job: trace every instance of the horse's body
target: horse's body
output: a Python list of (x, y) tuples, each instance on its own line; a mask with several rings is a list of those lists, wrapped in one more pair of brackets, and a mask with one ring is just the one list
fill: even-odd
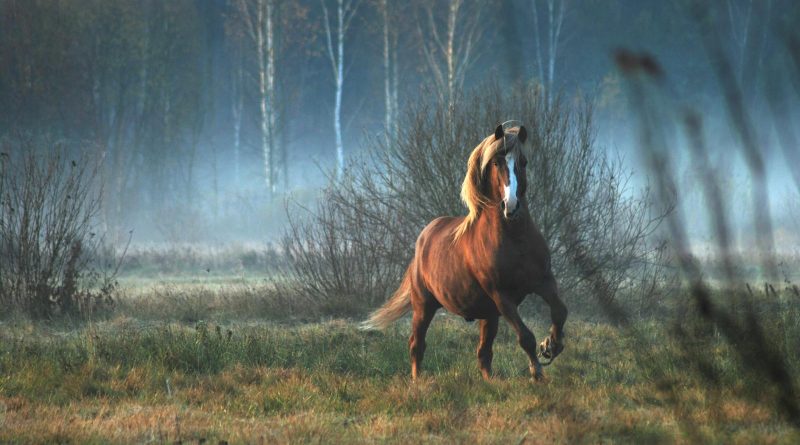
[(514, 128), (505, 133), (500, 125), (495, 132), (472, 151), (461, 195), (471, 212), (465, 217), (440, 217), (428, 224), (417, 238), (415, 254), (400, 287), (393, 297), (366, 322), (367, 327), (384, 327), (409, 310), (413, 310), (412, 333), (409, 341), (413, 376), (417, 378), (424, 352), (426, 331), (436, 311), (441, 307), (468, 320), (480, 319), (479, 364), (485, 379), (491, 376), (492, 344), (497, 332), (499, 317), (503, 316), (516, 331), (521, 346), (529, 356), (531, 372), (538, 379), (542, 377), (542, 369), (537, 357), (535, 337), (524, 324), (516, 308), (529, 293), (538, 293), (550, 306), (553, 323), (549, 337), (540, 346), (541, 354), (551, 359), (563, 350), (562, 332), (567, 310), (559, 298), (557, 285), (551, 270), (549, 248), (527, 211), (524, 196), (527, 183), (524, 170), (526, 160), (520, 148), (526, 137), (525, 127)]

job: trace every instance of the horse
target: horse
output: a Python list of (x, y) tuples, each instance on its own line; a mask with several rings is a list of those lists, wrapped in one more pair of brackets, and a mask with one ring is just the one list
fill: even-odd
[[(535, 380), (542, 380), (544, 375), (538, 355), (551, 361), (564, 350), (563, 329), (569, 311), (559, 296), (558, 286), (551, 267), (551, 254), (545, 239), (529, 214), (525, 197), (527, 185), (526, 170), (527, 160), (522, 150), (528, 134), (523, 125), (504, 130), (502, 123), (470, 153), (460, 196), (469, 210), (466, 216), (436, 218), (422, 230), (415, 244), (415, 253), (396, 292), (362, 324), (362, 329), (382, 329), (412, 310), (412, 330), (409, 342), (412, 380), (419, 376), (426, 345), (426, 333), (437, 310), (442, 308), (469, 321), (479, 320), (480, 339), (477, 350), (478, 363), (484, 380), (492, 377), (493, 342), (497, 333), (500, 315), (508, 322), (516, 333), (519, 344), (529, 358), (529, 370)], [(552, 323), (549, 335), (537, 346), (535, 336), (525, 324), (518, 311), (518, 306), (531, 292), (539, 295), (549, 305)]]

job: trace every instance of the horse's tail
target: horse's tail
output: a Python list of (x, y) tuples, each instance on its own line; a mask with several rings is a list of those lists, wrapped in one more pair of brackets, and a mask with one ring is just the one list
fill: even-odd
[(384, 329), (411, 310), (411, 267), (410, 265), (404, 276), (400, 286), (389, 300), (381, 307), (372, 313), (369, 318), (360, 324), (359, 328), (362, 330), (367, 330)]

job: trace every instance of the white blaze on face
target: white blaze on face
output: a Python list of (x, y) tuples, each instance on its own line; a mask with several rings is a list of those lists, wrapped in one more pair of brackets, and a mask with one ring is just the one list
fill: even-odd
[(513, 155), (510, 154), (506, 156), (507, 165), (509, 173), (509, 184), (504, 187), (504, 195), (503, 200), (505, 204), (505, 214), (508, 215), (514, 212), (517, 208), (517, 180), (515, 172), (515, 161)]

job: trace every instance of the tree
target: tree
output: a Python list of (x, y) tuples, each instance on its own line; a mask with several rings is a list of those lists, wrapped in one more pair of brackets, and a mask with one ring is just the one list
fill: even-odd
[(264, 173), (270, 194), (276, 192), (281, 185), (288, 189), (287, 139), (289, 119), (293, 112), (299, 112), (301, 107), (298, 98), (309, 69), (309, 59), (313, 53), (311, 49), (316, 31), (308, 16), (310, 8), (297, 2), (279, 2), (275, 0), (234, 0), (233, 10), (225, 25), (231, 52), (231, 106), (233, 121), (234, 158), (243, 156), (241, 144), (246, 132), (242, 118), (247, 115), (246, 108), (252, 105), (247, 98), (256, 97), (257, 130)]
[[(567, 0), (531, 0), (531, 7), (533, 14), (533, 26), (538, 76), (543, 85), (548, 104), (552, 102), (555, 76), (555, 67), (558, 55), (558, 50), (561, 43), (561, 32), (565, 14), (568, 4)], [(544, 3), (546, 7), (546, 16), (541, 20), (540, 3)], [(542, 47), (542, 40), (546, 40), (546, 47)], [(543, 49), (545, 58), (542, 57)]]
[(245, 34), (239, 24), (241, 18), (234, 14), (233, 20), (227, 20), (226, 25), (226, 33), (230, 44), (232, 69), (230, 75), (231, 109), (231, 113), (233, 128), (233, 151), (234, 183), (239, 184), (241, 180), (241, 155), (242, 127), (244, 107), (245, 91), (245, 60), (244, 56), (245, 50)]
[(422, 43), (422, 52), (429, 68), (433, 74), (440, 100), (452, 106), (457, 90), (462, 90), (466, 73), (477, 58), (477, 47), (483, 33), (481, 3), (477, 1), (465, 0), (447, 0), (447, 14), (443, 21), (434, 14), (434, 9), (438, 2), (422, 2), (422, 8), (426, 18), (417, 20), (417, 30)]
[(277, 127), (275, 76), (276, 57), (275, 42), (275, 0), (236, 0), (236, 12), (240, 20), (244, 23), (247, 36), (254, 44), (257, 62), (258, 95), (259, 105), (259, 124), (261, 148), (266, 189), (270, 195), (275, 192), (275, 175), (274, 156)]
[[(341, 177), (344, 167), (344, 150), (342, 138), (341, 113), (344, 76), (344, 41), (352, 20), (358, 9), (361, 0), (335, 0), (336, 8), (335, 27), (332, 27), (326, 0), (320, 0), (324, 15), (324, 27), (327, 46), (327, 53), (331, 64), (335, 85), (334, 125), (336, 149), (337, 177)], [(332, 29), (335, 31), (335, 45)]]
[(387, 142), (393, 138), (397, 131), (398, 95), (398, 65), (397, 56), (398, 50), (397, 45), (399, 32), (395, 15), (397, 8), (396, 2), (391, 2), (388, 0), (379, 0), (378, 5), (381, 15), (383, 23), (382, 29), (383, 33), (383, 56), (384, 78), (385, 125), (386, 137)]
[[(103, 151), (106, 163), (102, 173), (105, 177), (105, 195), (103, 201), (102, 215), (106, 230), (120, 229), (130, 205), (141, 197), (134, 184), (136, 175), (141, 169), (131, 168), (137, 158), (150, 160), (161, 154), (150, 139), (144, 141), (145, 137), (156, 137), (149, 125), (155, 123), (149, 118), (157, 101), (165, 99), (161, 94), (154, 95), (154, 85), (163, 80), (164, 65), (155, 60), (160, 54), (151, 42), (151, 31), (164, 29), (156, 24), (149, 23), (160, 18), (150, 1), (134, 9), (122, 3), (96, 2), (92, 8), (83, 15), (79, 47), (87, 52), (86, 70), (90, 91), (89, 108), (92, 114), (91, 137)], [(144, 153), (137, 152), (143, 145), (151, 148), (152, 152)], [(163, 165), (162, 161), (153, 165)]]

